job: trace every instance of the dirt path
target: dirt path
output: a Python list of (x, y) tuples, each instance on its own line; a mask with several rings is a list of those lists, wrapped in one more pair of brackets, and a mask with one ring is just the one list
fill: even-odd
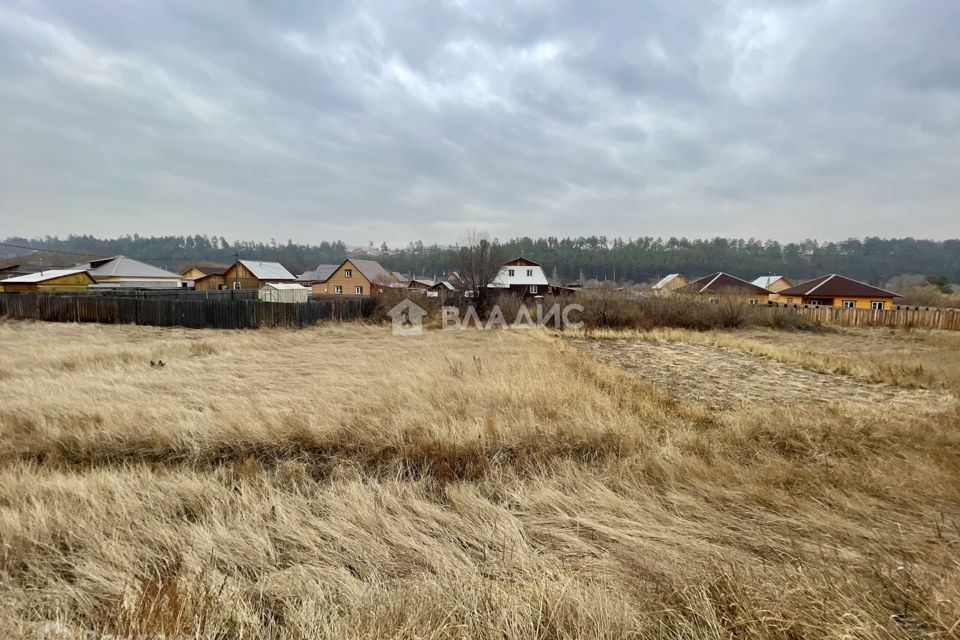
[(575, 339), (570, 343), (601, 361), (620, 367), (658, 385), (681, 400), (699, 402), (714, 408), (725, 409), (737, 407), (743, 403), (816, 403), (853, 402), (877, 408), (900, 409), (930, 408), (951, 401), (950, 397), (937, 392), (901, 389), (885, 385), (863, 382), (851, 377), (820, 373), (729, 348), (686, 343), (639, 340)]

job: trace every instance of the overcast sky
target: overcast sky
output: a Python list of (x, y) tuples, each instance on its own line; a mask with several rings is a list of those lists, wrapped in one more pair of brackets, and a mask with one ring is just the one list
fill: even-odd
[(960, 237), (960, 4), (959, 0), (545, 1), (464, 0), (401, 2), (241, 2), (102, 0), (48, 2), (6, 0), (0, 17), (0, 236), (87, 233), (101, 236), (204, 233), (235, 239), (315, 241), (341, 239), (349, 243), (451, 242), (473, 227), (503, 239), (519, 235), (714, 236), (824, 240), (868, 236)]

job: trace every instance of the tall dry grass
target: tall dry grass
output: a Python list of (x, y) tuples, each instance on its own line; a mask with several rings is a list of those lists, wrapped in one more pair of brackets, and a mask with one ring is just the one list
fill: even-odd
[[(303, 331), (230, 332), (4, 323), (0, 333), (0, 629), (28, 638), (44, 620), (120, 636), (448, 638), (744, 638), (956, 636), (960, 617), (960, 414), (955, 407), (938, 415), (892, 417), (881, 407), (753, 406), (721, 413), (679, 404), (659, 390), (587, 358), (544, 332), (456, 332), (397, 339), (379, 327), (325, 327)], [(161, 357), (169, 364), (161, 371), (148, 363)]]

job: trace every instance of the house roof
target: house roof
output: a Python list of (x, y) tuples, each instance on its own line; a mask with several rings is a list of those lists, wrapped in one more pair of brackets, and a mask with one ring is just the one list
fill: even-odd
[(683, 277), (678, 273), (672, 273), (659, 280), (657, 283), (652, 286), (652, 289), (656, 290), (664, 287), (672, 281), (679, 277)]
[(396, 282), (396, 278), (376, 261), (350, 258), (343, 263), (349, 262), (369, 281), (375, 283), (384, 284)]
[(892, 292), (837, 274), (829, 274), (799, 284), (781, 291), (780, 295), (839, 297), (847, 296), (854, 297), (899, 297), (899, 294)]
[(264, 287), (279, 290), (301, 290), (308, 291), (310, 288), (296, 283), (265, 283)]
[(313, 270), (307, 271), (297, 277), (298, 280), (317, 282), (324, 282), (335, 272), (340, 265), (338, 264), (320, 264)]
[(777, 275), (760, 276), (751, 282), (753, 284), (764, 288), (768, 288), (781, 279), (789, 285), (791, 284), (789, 280), (783, 276)]
[(81, 265), (94, 279), (106, 277), (112, 277), (121, 278), (125, 277), (136, 278), (160, 278), (181, 279), (181, 275), (139, 261), (119, 254), (118, 256), (90, 261), (87, 265)]
[(426, 286), (427, 288), (431, 287), (436, 283), (432, 280), (428, 279), (417, 278), (413, 278), (406, 282), (408, 286), (414, 283), (417, 283)]
[(504, 263), (502, 266), (542, 266), (537, 263), (525, 258), (521, 256)]
[(181, 275), (185, 274), (189, 271), (195, 269), (201, 271), (205, 276), (218, 275), (224, 275), (231, 265), (200, 264), (196, 264), (184, 269)]
[(256, 279), (261, 280), (266, 280), (270, 279), (279, 280), (296, 280), (295, 276), (287, 270), (284, 266), (277, 262), (270, 262), (242, 259), (237, 261), (251, 272)]
[(453, 284), (446, 280), (441, 280), (432, 285), (429, 289), (439, 289), (443, 288), (452, 291), (456, 290)]
[(75, 268), (71, 269), (62, 269), (50, 270), (17, 276), (0, 281), (0, 284), (9, 283), (13, 284), (20, 283), (38, 283), (66, 276), (74, 275), (80, 273), (85, 273), (86, 269), (80, 269)]
[(729, 293), (733, 291), (740, 291), (755, 294), (770, 294), (769, 290), (724, 272), (717, 272), (706, 276), (702, 277), (691, 282), (678, 290), (683, 292), (702, 293)]

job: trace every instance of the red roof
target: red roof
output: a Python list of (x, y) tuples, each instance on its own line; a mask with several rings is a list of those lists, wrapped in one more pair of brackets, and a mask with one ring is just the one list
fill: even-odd
[(679, 293), (714, 293), (718, 294), (743, 293), (754, 295), (765, 295), (773, 292), (732, 275), (721, 272), (717, 272), (700, 278), (676, 290)]
[(899, 297), (899, 294), (892, 292), (837, 274), (829, 274), (799, 284), (780, 291), (778, 295), (785, 296), (824, 297), (858, 297), (887, 298)]

